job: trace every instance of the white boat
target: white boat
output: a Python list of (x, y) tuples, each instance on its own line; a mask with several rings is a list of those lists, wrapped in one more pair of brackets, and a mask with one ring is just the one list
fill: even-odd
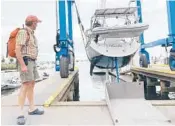
[(15, 78), (11, 77), (13, 78), (3, 81), (2, 80), (1, 89), (1, 90), (5, 90), (14, 89), (20, 87), (21, 85), (18, 79), (19, 78)]
[[(85, 33), (87, 42), (85, 47), (86, 49), (87, 55), (91, 63), (91, 69), (90, 73), (92, 74), (93, 69), (95, 66), (97, 67), (106, 69), (111, 68), (115, 68), (116, 66), (114, 61), (117, 58), (118, 69), (127, 65), (128, 65), (132, 57), (138, 50), (140, 46), (139, 37), (144, 31), (148, 29), (149, 25), (148, 24), (140, 23), (139, 22), (135, 12), (136, 12), (137, 8), (135, 7), (127, 7), (125, 8), (120, 8), (100, 9), (96, 10), (91, 20), (91, 28), (87, 30), (86, 31)], [(117, 20), (124, 19), (119, 23), (115, 24), (115, 20), (113, 23), (116, 25), (112, 26), (109, 26), (105, 24), (105, 20), (108, 18), (113, 18)]]
[(144, 30), (148, 29), (148, 25), (147, 24), (139, 23), (137, 24), (133, 24), (120, 26), (104, 27), (96, 27), (87, 31), (87, 36), (90, 37), (96, 37), (94, 36), (99, 35), (104, 38), (127, 38), (138, 37), (142, 32), (143, 34)]

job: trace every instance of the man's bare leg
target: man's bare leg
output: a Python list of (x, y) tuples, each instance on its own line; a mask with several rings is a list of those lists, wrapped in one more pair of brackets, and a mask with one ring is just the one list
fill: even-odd
[(35, 110), (34, 99), (34, 87), (35, 81), (31, 81), (29, 85), (29, 87), (27, 91), (27, 96), (29, 103), (29, 110), (30, 112), (34, 110)]
[(27, 91), (27, 96), (29, 103), (29, 115), (40, 115), (44, 114), (44, 111), (42, 110), (37, 109), (39, 108), (35, 108), (34, 101), (34, 91), (35, 81), (32, 81), (29, 85), (29, 87)]
[(24, 109), (23, 111), (24, 107), (25, 101), (28, 88), (28, 82), (26, 82), (22, 84), (20, 90), (18, 99), (18, 103), (20, 107), (20, 115), (24, 115)]

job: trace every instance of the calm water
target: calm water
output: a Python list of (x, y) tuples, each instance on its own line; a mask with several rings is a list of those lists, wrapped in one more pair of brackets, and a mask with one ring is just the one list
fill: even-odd
[[(75, 66), (78, 66), (79, 70), (79, 76), (80, 86), (79, 84), (80, 101), (92, 101), (103, 100), (105, 95), (104, 94), (104, 76), (94, 76), (92, 78), (89, 74), (89, 62), (80, 62)], [(14, 79), (18, 78), (19, 80), (19, 73), (17, 72), (12, 72), (4, 73), (6, 72), (1, 72), (1, 84), (7, 83), (6, 81), (9, 79), (16, 78)], [(40, 75), (42, 75), (44, 71), (45, 72), (49, 73), (51, 76), (52, 72), (53, 74), (54, 68), (51, 69), (43, 70), (39, 70)], [(11, 94), (12, 93), (16, 90), (14, 89), (10, 90), (8, 90), (2, 91), (2, 96)]]
[[(15, 85), (20, 86), (20, 83), (19, 72), (16, 71), (10, 72), (1, 71), (1, 87), (4, 85), (9, 84), (7, 85)], [(42, 68), (38, 70), (40, 77), (39, 81), (40, 79), (41, 81), (43, 77), (43, 73), (45, 72), (49, 74), (50, 75), (52, 75), (53, 71), (53, 68), (45, 69), (46, 68)], [(1, 96), (9, 95), (10, 94), (17, 90), (18, 88), (15, 89), (1, 90)], [(11, 81), (12, 80), (16, 81), (16, 84), (15, 82), (12, 84), (8, 81)]]
[(89, 62), (82, 62), (78, 64), (77, 65), (79, 69), (79, 80), (80, 88), (79, 86), (80, 90), (80, 101), (94, 101), (103, 100), (105, 98), (104, 85), (105, 77), (103, 76), (90, 76), (89, 72), (89, 68), (90, 66)]
[[(104, 75), (97, 76), (90, 76), (89, 71), (89, 67), (90, 65), (88, 61), (83, 61), (85, 62), (79, 62), (75, 65), (79, 67), (79, 87), (80, 101), (100, 101), (105, 99), (105, 91), (104, 87), (105, 77)], [(1, 83), (2, 85), (5, 81), (6, 80), (13, 77), (14, 78), (19, 78), (19, 74), (18, 72), (14, 72), (6, 73), (2, 72), (1, 75)], [(42, 76), (43, 72), (47, 72), (50, 75), (52, 75), (54, 70), (54, 68), (49, 68), (51, 69), (39, 70), (39, 73), (42, 78)], [(2, 96), (5, 95), (7, 95), (15, 91), (14, 89), (12, 90), (6, 91), (2, 91)], [(175, 98), (175, 94), (174, 93), (171, 97)]]

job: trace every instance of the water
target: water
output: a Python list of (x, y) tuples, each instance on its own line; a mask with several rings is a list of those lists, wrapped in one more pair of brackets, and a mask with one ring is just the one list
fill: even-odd
[[(11, 71), (2, 71), (1, 74), (1, 95), (2, 97), (10, 94), (17, 90), (20, 86), (21, 85), (19, 72), (15, 70)], [(45, 71), (50, 77), (53, 73), (54, 69), (53, 65), (52, 67), (39, 67), (38, 70), (40, 77), (37, 81), (38, 82), (43, 80), (46, 78), (43, 75)], [(14, 88), (15, 87), (17, 88)]]
[[(95, 76), (91, 77), (89, 73), (89, 67), (90, 65), (88, 61), (84, 61), (76, 64), (77, 67), (78, 65), (79, 71), (79, 87), (80, 101), (100, 101), (105, 99), (104, 87), (105, 77), (103, 76)], [(2, 81), (1, 85), (7, 83), (7, 80), (10, 79), (15, 78), (16, 80), (20, 80), (19, 75), (20, 74), (16, 71), (12, 72), (10, 72), (4, 73), (6, 72), (1, 72), (1, 81)], [(48, 74), (51, 75), (54, 73), (54, 66), (53, 68), (47, 69), (39, 69), (39, 73), (42, 78), (43, 71), (44, 72), (50, 73)], [(8, 95), (12, 93), (18, 89), (12, 89), (8, 90), (5, 90), (1, 91), (2, 97), (6, 95)]]
[(105, 92), (104, 94), (105, 90), (104, 87), (105, 77), (103, 76), (90, 76), (89, 71), (89, 69), (90, 65), (88, 61), (84, 61), (86, 62), (81, 62), (77, 64), (77, 65), (79, 69), (79, 83), (80, 97), (80, 101), (100, 101), (105, 99)]
[[(105, 90), (104, 86), (105, 80), (105, 76), (103, 75), (96, 75), (90, 76), (89, 71), (90, 64), (89, 61), (84, 61), (76, 63), (77, 68), (78, 66), (79, 72), (79, 89), (80, 101), (98, 101), (105, 100)], [(19, 73), (17, 72), (7, 72), (9, 73), (2, 72), (1, 75), (1, 81), (4, 82), (8, 79), (13, 78), (18, 78), (19, 80)], [(42, 78), (42, 76), (43, 72), (47, 72), (50, 75), (52, 75), (54, 72), (55, 71), (54, 66), (51, 68), (47, 68), (49, 69), (43, 68), (39, 69), (39, 73)], [(8, 95), (15, 91), (17, 89), (13, 89), (9, 90), (1, 91), (2, 96), (4, 95)], [(170, 93), (170, 97), (175, 98), (175, 93)], [(1, 84), (3, 84), (2, 82)]]

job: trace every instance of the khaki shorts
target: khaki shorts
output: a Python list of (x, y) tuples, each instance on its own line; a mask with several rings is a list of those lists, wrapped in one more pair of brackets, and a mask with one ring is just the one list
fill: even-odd
[(21, 67), (19, 63), (18, 64), (18, 69), (20, 76), (20, 78), (22, 83), (32, 81), (34, 81), (39, 78), (39, 74), (37, 68), (36, 62), (34, 61), (29, 60), (28, 63), (27, 67), (28, 71), (27, 72), (23, 72), (21, 71)]

